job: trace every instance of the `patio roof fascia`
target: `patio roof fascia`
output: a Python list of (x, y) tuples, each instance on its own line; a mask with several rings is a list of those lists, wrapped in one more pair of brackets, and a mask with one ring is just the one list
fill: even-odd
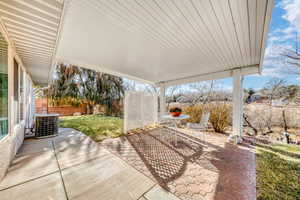
[[(260, 73), (260, 65), (255, 65), (243, 67), (234, 68), (229, 70), (223, 71), (214, 72), (210, 73), (197, 75), (188, 77), (185, 77), (181, 79), (177, 79), (166, 81), (156, 83), (146, 80), (133, 76), (126, 74), (121, 73), (116, 71), (110, 70), (106, 68), (97, 66), (90, 64), (84, 63), (77, 61), (69, 61), (62, 58), (57, 58), (52, 66), (52, 72), (53, 72), (55, 64), (56, 63), (62, 63), (79, 66), (85, 68), (106, 73), (117, 76), (126, 78), (147, 84), (157, 87), (165, 86), (166, 87), (183, 84), (189, 83), (196, 82), (206, 81), (219, 79), (232, 77), (233, 73), (233, 70), (237, 69), (241, 69), (242, 76), (243, 75), (257, 74)], [(49, 76), (49, 83), (52, 79), (51, 75)]]
[(261, 74), (263, 69), (263, 63), (265, 52), (266, 44), (269, 28), (270, 23), (272, 14), (272, 10), (274, 6), (274, 0), (268, 0), (266, 6), (267, 6), (265, 15), (265, 19), (263, 32), (263, 36), (261, 46), (261, 54), (259, 66), (259, 74)]
[[(54, 62), (58, 63), (62, 63), (67, 64), (74, 65), (85, 68), (101, 72), (121, 77), (126, 78), (140, 82), (154, 86), (156, 86), (157, 85), (153, 82), (146, 80), (130, 75), (122, 73), (112, 70), (108, 69), (104, 67), (100, 67), (92, 64), (85, 63), (78, 61), (70, 60), (72, 61), (62, 58), (58, 58), (54, 60), (56, 61)], [(53, 67), (55, 66), (54, 64)]]
[(197, 75), (180, 79), (171, 80), (157, 83), (155, 85), (159, 87), (161, 86), (168, 87), (170, 86), (183, 84), (195, 82), (206, 81), (219, 79), (231, 77), (233, 76), (233, 71), (237, 69), (241, 69), (241, 74), (244, 75), (256, 74), (260, 72), (260, 68), (259, 70), (260, 65), (253, 65), (251, 66), (241, 67), (235, 68), (228, 70), (215, 72), (204, 74)]

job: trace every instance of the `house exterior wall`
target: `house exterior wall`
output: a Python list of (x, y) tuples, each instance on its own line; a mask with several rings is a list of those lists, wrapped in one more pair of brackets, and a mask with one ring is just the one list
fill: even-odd
[[(12, 43), (9, 39), (7, 32), (4, 27), (2, 22), (0, 24), (0, 33), (4, 38), (8, 44), (8, 94), (8, 134), (1, 138), (0, 139), (0, 155), (1, 153), (0, 162), (0, 181), (3, 179), (10, 164), (15, 155), (22, 144), (24, 139), (25, 127), (28, 123), (28, 119), (33, 119), (32, 106), (35, 104), (32, 104), (33, 87), (33, 83), (22, 62), (22, 61), (17, 54), (14, 47)], [(14, 78), (13, 80), (14, 72), (14, 59), (18, 64), (20, 72), (22, 68), (23, 74), (19, 73), (19, 76), (23, 75), (23, 93), (17, 92), (17, 94), (14, 90)], [(16, 102), (14, 98), (15, 94), (19, 96), (19, 100), (23, 98), (23, 106), (18, 108), (16, 105), (21, 101)], [(17, 113), (21, 113), (23, 117), (17, 115)], [(17, 109), (21, 109), (22, 107), (22, 111), (20, 110), (18, 111)], [(19, 117), (20, 120), (15, 120)]]
[(8, 169), (10, 162), (12, 158), (12, 150), (14, 149), (13, 145), (14, 139), (13, 141), (12, 137), (4, 137), (6, 138), (2, 138), (0, 142), (0, 150), (1, 154), (0, 165), (0, 181), (1, 181), (3, 177), (4, 177), (7, 169)]

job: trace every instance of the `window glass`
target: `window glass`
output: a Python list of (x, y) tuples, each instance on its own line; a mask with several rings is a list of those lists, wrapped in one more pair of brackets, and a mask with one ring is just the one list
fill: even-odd
[(8, 47), (7, 43), (4, 38), (0, 32), (0, 139), (4, 137), (4, 136), (8, 134), (8, 52), (7, 54)]

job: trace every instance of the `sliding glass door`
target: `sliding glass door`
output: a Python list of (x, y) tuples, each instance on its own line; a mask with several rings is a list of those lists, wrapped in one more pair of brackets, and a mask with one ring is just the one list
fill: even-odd
[(3, 37), (0, 32), (0, 139), (1, 139), (6, 135), (8, 134), (8, 47), (7, 43)]

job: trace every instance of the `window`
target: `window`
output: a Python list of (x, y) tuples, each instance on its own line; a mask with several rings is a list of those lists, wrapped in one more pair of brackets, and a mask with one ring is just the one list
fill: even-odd
[(22, 68), (17, 62), (14, 58), (14, 61), (14, 100), (15, 114), (14, 112), (15, 120), (14, 119), (15, 124), (21, 123), (19, 122), (22, 120), (24, 120), (24, 72)]
[(16, 60), (14, 58), (14, 67), (13, 72), (14, 88), (14, 119), (14, 124), (18, 124), (20, 122), (20, 118), (19, 101), (19, 66)]
[(4, 136), (8, 134), (8, 55), (7, 53), (8, 47), (7, 43), (4, 38), (0, 32), (0, 139), (4, 137)]
[(19, 72), (20, 70), (19, 76), (20, 74), (19, 81), (19, 96), (20, 94), (19, 101), (19, 106), (20, 112), (19, 110), (20, 117), (19, 115), (20, 120), (24, 120), (24, 72), (22, 68), (20, 66), (20, 68)]

